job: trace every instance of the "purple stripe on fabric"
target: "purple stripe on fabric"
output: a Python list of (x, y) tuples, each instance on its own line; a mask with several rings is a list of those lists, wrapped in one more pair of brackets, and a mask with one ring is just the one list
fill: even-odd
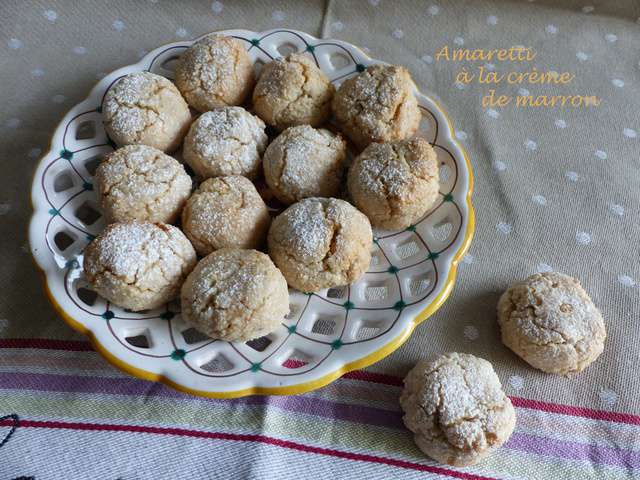
[[(0, 373), (0, 389), (11, 390), (29, 390), (59, 392), (70, 392), (167, 398), (178, 398), (191, 401), (197, 400), (232, 406), (271, 406), (288, 411), (394, 429), (402, 429), (401, 412), (357, 405), (341, 404), (318, 398), (298, 396), (255, 396), (228, 400), (194, 397), (176, 391), (159, 383), (147, 382), (132, 378), (85, 377), (28, 373)], [(640, 469), (640, 452), (590, 444), (560, 440), (522, 433), (515, 432), (504, 446), (509, 449), (537, 455), (584, 461), (630, 469)]]
[[(150, 397), (177, 398), (194, 401), (195, 397), (176, 391), (159, 383), (147, 382), (132, 378), (116, 378), (69, 376), (48, 374), (22, 373), (0, 373), (0, 389), (88, 393)], [(318, 398), (298, 396), (253, 396), (229, 400), (196, 397), (199, 401), (206, 401), (219, 404), (257, 406), (271, 406), (284, 410), (341, 420), (389, 428), (398, 429), (402, 427), (401, 412), (371, 407), (338, 403)]]
[(575, 460), (588, 461), (595, 464), (602, 464), (633, 469), (640, 469), (640, 452), (590, 444), (560, 440), (523, 433), (514, 432), (504, 447), (514, 450), (545, 456), (549, 456)]

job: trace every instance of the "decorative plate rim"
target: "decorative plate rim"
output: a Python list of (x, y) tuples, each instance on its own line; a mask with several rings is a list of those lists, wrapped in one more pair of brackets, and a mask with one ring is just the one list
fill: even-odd
[[(473, 170), (467, 152), (455, 136), (455, 131), (450, 118), (439, 102), (432, 97), (418, 92), (435, 105), (446, 121), (448, 138), (462, 153), (468, 172), (468, 188), (464, 198), (468, 214), (467, 225), (459, 248), (452, 256), (449, 273), (440, 291), (428, 305), (414, 317), (403, 331), (380, 348), (354, 361), (344, 364), (337, 369), (316, 379), (292, 385), (267, 387), (261, 386), (252, 386), (241, 390), (217, 391), (201, 390), (187, 387), (176, 382), (161, 373), (155, 373), (137, 367), (117, 357), (97, 339), (92, 330), (78, 321), (62, 307), (51, 291), (48, 272), (40, 263), (32, 248), (32, 258), (41, 275), (45, 292), (54, 309), (71, 328), (87, 337), (95, 350), (109, 363), (124, 372), (140, 379), (164, 384), (176, 390), (198, 396), (213, 398), (235, 398), (253, 395), (295, 395), (321, 388), (349, 372), (365, 368), (381, 360), (399, 348), (411, 335), (416, 327), (437, 311), (448, 298), (455, 284), (458, 264), (468, 250), (475, 231), (475, 213), (471, 199), (474, 186)], [(102, 81), (98, 81), (91, 89), (86, 97), (68, 110), (54, 129), (46, 152), (40, 156), (35, 168), (30, 197), (32, 212), (28, 226), (29, 242), (33, 247), (33, 226), (36, 220), (37, 191), (35, 177), (43, 159), (52, 153), (55, 139), (64, 121), (71, 111), (91, 98)], [(325, 42), (333, 42), (345, 49), (354, 49), (367, 61), (381, 62), (372, 58), (355, 45), (336, 39), (318, 39), (304, 32), (292, 29), (281, 28), (257, 32), (240, 29), (221, 30), (207, 33), (193, 40), (212, 33), (217, 33), (229, 35), (241, 32), (248, 32), (264, 35), (279, 32), (289, 32), (303, 35)], [(138, 65), (142, 66), (151, 61), (163, 50), (180, 45), (185, 41), (167, 43), (157, 47), (135, 63), (121, 67), (113, 71), (109, 75), (121, 69)]]

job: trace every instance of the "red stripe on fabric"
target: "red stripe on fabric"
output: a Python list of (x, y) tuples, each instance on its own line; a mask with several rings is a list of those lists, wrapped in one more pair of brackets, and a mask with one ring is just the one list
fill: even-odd
[(551, 403), (535, 400), (516, 397), (510, 397), (514, 406), (518, 407), (571, 416), (588, 418), (591, 419), (609, 421), (619, 423), (625, 423), (635, 425), (640, 425), (640, 416), (631, 414), (591, 409), (586, 407), (581, 407)]
[[(465, 480), (496, 480), (492, 478), (448, 469), (442, 467), (426, 465), (391, 458), (348, 452), (332, 449), (311, 446), (294, 442), (261, 435), (249, 434), (239, 434), (219, 432), (213, 432), (175, 428), (132, 425), (106, 424), (98, 424), (74, 422), (20, 420), (19, 427), (58, 429), (68, 429), (86, 431), (109, 431), (167, 435), (233, 441), (256, 442), (304, 452), (336, 457), (357, 461), (383, 464), (395, 467), (423, 471)], [(10, 420), (1, 420), (0, 426), (10, 425)]]
[(364, 371), (365, 370), (357, 370), (345, 373), (342, 378), (352, 379), (357, 380), (389, 385), (394, 386), (402, 386), (403, 382), (402, 378), (397, 377), (388, 375)]
[[(636, 425), (640, 425), (640, 416), (631, 414), (606, 411), (546, 402), (518, 397), (510, 397), (516, 407), (542, 411), (546, 412), (606, 421)], [(84, 352), (93, 350), (90, 343), (83, 341), (57, 340), (51, 339), (24, 338), (16, 338), (12, 339), (0, 339), (0, 348), (27, 348), (59, 350)], [(402, 379), (394, 376), (359, 370), (346, 373), (342, 378), (394, 386), (402, 386)]]

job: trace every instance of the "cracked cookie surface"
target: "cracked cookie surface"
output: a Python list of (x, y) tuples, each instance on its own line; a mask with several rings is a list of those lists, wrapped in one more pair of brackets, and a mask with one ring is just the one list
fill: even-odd
[(406, 376), (400, 402), (405, 414), (403, 418), (405, 425), (413, 432), (416, 444), (425, 454), (442, 463), (457, 466), (473, 465), (499, 447), (509, 438), (515, 426), (515, 411), (510, 400), (504, 393), (499, 379), (489, 362), (469, 354), (447, 353), (433, 361), (421, 360)]
[(99, 203), (108, 223), (134, 221), (173, 223), (178, 217), (191, 192), (192, 180), (179, 162), (155, 148), (143, 145), (129, 145), (110, 153), (99, 165), (93, 178)]
[(253, 63), (242, 42), (237, 39), (214, 34), (206, 36), (195, 43), (182, 54), (176, 67), (176, 85), (189, 104), (198, 111), (204, 112), (217, 107), (236, 105), (242, 104), (249, 95), (255, 83)]
[(525, 280), (514, 284), (505, 291), (498, 302), (498, 322), (500, 326), (503, 343), (532, 366), (546, 372), (565, 375), (580, 372), (595, 360), (603, 352), (606, 333), (604, 321), (601, 314), (577, 279), (557, 272), (533, 274)]
[(331, 102), (335, 89), (326, 76), (315, 64), (311, 57), (298, 53), (294, 53), (283, 58), (277, 59), (267, 64), (263, 68), (253, 93), (253, 103), (256, 113), (268, 124), (280, 130), (292, 126), (306, 124), (314, 126), (319, 126), (327, 120), (331, 112)]
[(325, 129), (315, 129), (308, 125), (302, 125), (289, 128), (282, 132), (266, 149), (263, 160), (263, 165), (266, 183), (278, 200), (287, 205), (308, 197), (335, 197), (339, 195), (347, 156), (346, 143), (339, 134), (335, 134)]
[(148, 72), (136, 72), (124, 76), (111, 87), (105, 96), (102, 109), (104, 126), (111, 139), (118, 145), (143, 144), (168, 152), (176, 150), (180, 144), (191, 122), (191, 114), (187, 104), (173, 83), (161, 76)]
[(383, 142), (408, 138), (416, 132), (420, 123), (421, 115), (414, 93), (414, 84), (408, 71), (403, 67), (388, 65), (373, 65), (357, 75), (344, 81), (334, 96), (332, 106), (333, 112), (342, 129), (360, 150), (373, 142)]
[(202, 259), (188, 277), (181, 290), (181, 304), (183, 320), (210, 337), (230, 341), (246, 341), (266, 335), (278, 327), (289, 312), (289, 298), (286, 280), (267, 255), (255, 250), (233, 249), (220, 249)]
[(355, 205), (368, 216), (373, 226), (384, 229), (401, 229), (407, 227), (421, 218), (437, 201), (439, 189), (439, 173), (436, 152), (426, 140), (419, 138), (377, 144), (372, 142), (355, 160), (348, 173), (348, 188)]
[(86, 247), (85, 251), (83, 265), (85, 275), (92, 289), (111, 302), (121, 307), (136, 311), (157, 308), (170, 301), (176, 297), (186, 276), (196, 264), (196, 254), (190, 242), (178, 228), (167, 224), (157, 223), (129, 222), (111, 224)]
[(183, 158), (200, 177), (204, 179), (212, 177), (232, 175), (241, 175), (253, 179), (258, 175), (261, 167), (261, 157), (267, 145), (267, 137), (264, 122), (241, 107), (221, 107), (202, 114), (191, 126), (184, 142), (183, 153)]
[(237, 176), (226, 176), (205, 180), (189, 199), (182, 212), (182, 229), (200, 255), (206, 255), (217, 249), (234, 247), (238, 248), (255, 249), (263, 246), (271, 220), (268, 209), (252, 182), (245, 177)]
[(371, 226), (367, 217), (346, 201), (333, 198), (307, 198), (291, 206), (273, 220), (268, 236), (268, 246), (270, 255), (287, 280), (290, 286), (304, 292), (312, 292), (353, 283), (366, 271), (371, 260), (372, 236)]

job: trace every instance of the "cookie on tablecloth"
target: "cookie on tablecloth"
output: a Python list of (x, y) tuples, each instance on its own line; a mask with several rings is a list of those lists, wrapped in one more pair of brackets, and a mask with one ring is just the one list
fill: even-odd
[(580, 372), (593, 362), (603, 352), (606, 333), (604, 321), (601, 314), (578, 280), (567, 275), (555, 272), (547, 272), (532, 275), (523, 281), (515, 283), (504, 292), (498, 303), (498, 321), (501, 331), (503, 343), (532, 366), (548, 373), (555, 373), (564, 375)]
[(406, 376), (400, 402), (405, 414), (403, 418), (405, 425), (413, 432), (416, 444), (428, 456), (442, 463), (457, 466), (466, 466), (475, 464), (498, 448), (509, 438), (515, 427), (516, 415), (511, 401), (504, 393), (499, 379), (488, 361), (468, 354), (458, 353), (446, 353), (433, 361), (421, 360)]

